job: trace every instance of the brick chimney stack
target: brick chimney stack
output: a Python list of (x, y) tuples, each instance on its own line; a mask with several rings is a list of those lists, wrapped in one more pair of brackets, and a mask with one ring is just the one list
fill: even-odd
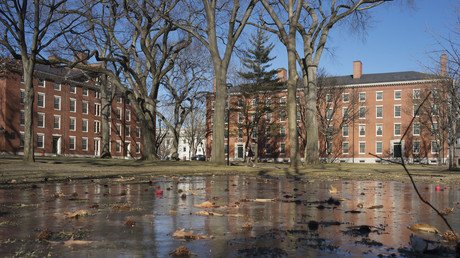
[(278, 70), (277, 68), (277, 79), (280, 83), (281, 82), (287, 81), (287, 70), (283, 68), (279, 68)]
[(358, 60), (353, 62), (353, 79), (360, 79), (362, 76), (362, 62)]
[(444, 52), (442, 55), (441, 53), (440, 60), (440, 75), (443, 76), (447, 76), (447, 56)]

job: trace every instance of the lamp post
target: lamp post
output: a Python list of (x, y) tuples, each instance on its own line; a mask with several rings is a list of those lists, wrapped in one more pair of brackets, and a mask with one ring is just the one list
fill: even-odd
[(232, 86), (231, 82), (226, 84), (227, 88), (227, 166), (230, 166), (230, 162), (229, 158), (230, 154), (230, 96), (229, 91)]

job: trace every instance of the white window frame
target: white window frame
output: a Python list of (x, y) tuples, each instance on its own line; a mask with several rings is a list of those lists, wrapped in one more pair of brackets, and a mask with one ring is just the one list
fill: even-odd
[(24, 126), (25, 124), (25, 112), (24, 110), (20, 110), (19, 122), (20, 126)]
[(46, 81), (43, 79), (38, 79), (37, 82), (38, 87), (45, 88), (46, 87), (45, 83), (46, 85)]
[[(44, 149), (45, 147), (45, 135), (42, 133), (38, 133), (36, 134), (37, 136), (36, 140), (37, 148)], [(41, 137), (42, 139), (42, 145), (44, 146), (39, 146), (38, 143), (38, 138)]]
[[(88, 137), (82, 137), (82, 151), (88, 151), (89, 149), (89, 144)], [(86, 142), (86, 147), (85, 149), (83, 143), (84, 139)]]
[[(383, 152), (383, 142), (381, 141), (376, 141), (375, 148), (376, 155), (377, 154), (382, 154)], [(381, 144), (381, 148), (380, 153), (378, 150), (378, 144)]]
[[(41, 108), (45, 108), (46, 106), (46, 94), (41, 92), (37, 93), (37, 107)], [(42, 97), (43, 101), (42, 106), (39, 105), (39, 100), (40, 96)]]
[(117, 136), (121, 136), (122, 134), (122, 125), (119, 123), (117, 123), (116, 126), (116, 130)]
[(332, 103), (332, 94), (328, 94), (330, 93), (326, 94), (325, 99), (327, 104), (328, 103)]
[[(69, 120), (69, 131), (76, 131), (77, 126), (76, 119), (75, 117), (70, 117)], [(73, 130), (71, 126), (71, 125), (71, 121), (74, 121)]]
[[(420, 99), (421, 95), (421, 89), (413, 89), (413, 99)], [(418, 95), (416, 95), (416, 92), (418, 92)]]
[(95, 120), (93, 121), (94, 129), (94, 133), (100, 133), (101, 131), (101, 122), (99, 120)]
[[(419, 154), (420, 152), (421, 146), (421, 142), (418, 140), (414, 141), (413, 140), (413, 145), (412, 150), (413, 154)], [(418, 151), (415, 151), (415, 143), (418, 143)]]
[[(438, 142), (434, 140), (432, 140), (430, 144), (430, 148), (431, 154), (438, 154), (440, 150), (440, 146), (439, 142)], [(438, 151), (433, 152), (433, 143), (437, 143), (436, 144), (438, 148)]]
[(77, 87), (73, 85), (69, 85), (69, 92), (72, 94), (76, 94), (77, 92)]
[[(383, 101), (383, 91), (376, 91), (376, 101)], [(380, 92), (381, 96), (380, 100), (378, 97)]]
[[(358, 94), (358, 98), (359, 102), (365, 102), (366, 100), (366, 92), (359, 92)], [(361, 95), (365, 96), (364, 97), (364, 99), (361, 99)]]
[(136, 142), (136, 154), (142, 153), (141, 152), (141, 143), (140, 142)]
[[(54, 82), (54, 83), (53, 87), (55, 91), (61, 91), (61, 84), (59, 83)], [(58, 85), (57, 89), (56, 86), (56, 85)]]
[(94, 115), (97, 116), (101, 116), (101, 104), (99, 103), (95, 103)]
[[(53, 129), (60, 130), (61, 128), (61, 115), (54, 115), (53, 118)], [(55, 122), (56, 120), (54, 119), (58, 118), (58, 128), (55, 127)]]
[(115, 152), (120, 153), (121, 153), (123, 148), (122, 143), (122, 141), (121, 140), (117, 140), (116, 143), (116, 145)]
[[(383, 106), (381, 105), (377, 105), (376, 108), (376, 118), (379, 119), (383, 119)], [(381, 108), (381, 115), (379, 118), (378, 113), (378, 109)]]
[(20, 104), (24, 104), (25, 97), (26, 97), (25, 91), (24, 89), (20, 89)]
[[(394, 90), (394, 100), (401, 100), (402, 98), (402, 91), (400, 90)], [(399, 92), (399, 98), (397, 98), (396, 93)]]
[(130, 137), (131, 135), (131, 127), (128, 123), (128, 125), (125, 125), (124, 129), (124, 133), (125, 137)]
[[(349, 154), (349, 150), (350, 146), (348, 141), (344, 141), (343, 143), (342, 141), (342, 154)], [(347, 144), (348, 148), (347, 146), (347, 150), (345, 153), (344, 149), (344, 145)]]
[[(46, 124), (46, 115), (45, 113), (37, 112), (37, 124), (37, 128), (45, 128)], [(40, 126), (39, 123), (39, 119), (38, 117), (41, 116), (43, 117), (43, 125)]]
[[(89, 102), (87, 101), (82, 101), (82, 114), (89, 114)], [(85, 113), (84, 108), (86, 105), (86, 111)]]
[[(62, 100), (61, 96), (54, 95), (53, 102), (54, 111), (55, 110), (61, 110), (62, 106)], [(56, 105), (56, 99), (57, 99), (59, 100), (58, 104), (59, 102), (58, 106), (60, 107), (56, 108), (55, 103)]]
[[(366, 119), (366, 106), (359, 106), (358, 113), (358, 118), (361, 119)], [(363, 116), (362, 118), (361, 116), (361, 109), (364, 109)]]
[[(412, 128), (413, 126), (412, 130), (412, 134), (415, 136), (420, 136), (421, 132), (421, 127), (420, 123), (416, 122), (414, 122)], [(418, 125), (417, 128), (418, 126), (418, 131), (420, 132), (416, 133), (415, 132), (416, 124)]]
[[(342, 93), (342, 102), (345, 103), (349, 103), (350, 100), (349, 95), (351, 94), (347, 93)], [(348, 100), (345, 100), (345, 99), (344, 95), (345, 97), (346, 95)]]
[(19, 138), (19, 147), (23, 148), (24, 146), (25, 133), (22, 131), (20, 131)]
[[(82, 119), (82, 128), (81, 126), (82, 132), (86, 132), (85, 133), (89, 131), (89, 124), (88, 119)], [(84, 127), (85, 123), (86, 125), (86, 130)]]
[[(69, 136), (69, 150), (76, 150), (76, 136)], [(71, 140), (73, 140), (73, 149), (71, 145), (71, 144)]]
[[(394, 105), (393, 114), (394, 112), (394, 118), (401, 118), (401, 111), (402, 113), (401, 109), (401, 105), (399, 103), (398, 105)], [(399, 107), (399, 116), (397, 116), (396, 111), (397, 107)]]
[[(358, 147), (359, 153), (360, 154), (366, 154), (366, 141), (359, 141)], [(361, 150), (361, 144), (364, 144), (364, 150), (362, 153)]]
[[(349, 126), (347, 125), (343, 125), (342, 128), (342, 137), (349, 137)], [(345, 135), (345, 133), (343, 132), (345, 132), (344, 128), (347, 128), (347, 135)]]
[[(359, 124), (358, 127), (358, 136), (361, 137), (365, 137), (366, 135), (366, 125), (364, 124)], [(364, 128), (364, 133), (362, 136), (361, 133), (361, 128)]]
[(83, 87), (82, 90), (82, 96), (89, 96), (89, 89), (87, 87)]
[(131, 110), (129, 109), (125, 109), (125, 115), (126, 121), (130, 122), (131, 120)]
[[(393, 130), (394, 128), (393, 132), (394, 130), (394, 136), (401, 136), (401, 129), (402, 131), (401, 123), (394, 123)], [(399, 134), (396, 134), (396, 125), (399, 125)]]
[[(378, 137), (382, 137), (383, 135), (383, 124), (376, 124), (376, 136)], [(380, 127), (381, 128), (381, 132), (382, 132), (379, 136), (378, 132), (378, 128)]]
[(141, 137), (141, 128), (140, 127), (136, 127), (136, 137), (139, 138)]
[(116, 119), (120, 119), (121, 121), (122, 115), (122, 109), (118, 107), (116, 109)]
[(345, 115), (347, 115), (347, 120), (349, 117), (349, 111), (348, 113), (349, 108), (347, 107), (342, 107), (342, 118), (345, 118)]

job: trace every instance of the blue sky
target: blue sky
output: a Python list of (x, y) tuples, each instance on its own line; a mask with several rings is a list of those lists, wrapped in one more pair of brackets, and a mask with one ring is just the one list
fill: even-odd
[[(320, 66), (326, 69), (328, 75), (346, 75), (352, 73), (352, 61), (357, 60), (363, 61), (363, 73), (373, 73), (407, 71), (416, 71), (427, 72), (429, 68), (437, 65), (433, 58), (438, 56), (432, 52), (441, 49), (436, 42), (442, 36), (447, 36), (456, 24), (457, 17), (456, 13), (460, 7), (460, 3), (455, 0), (414, 0), (416, 6), (410, 10), (405, 4), (397, 3), (408, 0), (397, 0), (386, 6), (381, 6), (371, 12), (372, 16), (371, 25), (367, 30), (367, 35), (363, 36), (351, 33), (347, 26), (334, 27), (327, 45), (332, 50), (333, 55), (327, 53), (323, 54)], [(284, 46), (277, 46), (271, 54), (278, 57), (273, 61), (273, 68), (287, 67), (287, 61)]]

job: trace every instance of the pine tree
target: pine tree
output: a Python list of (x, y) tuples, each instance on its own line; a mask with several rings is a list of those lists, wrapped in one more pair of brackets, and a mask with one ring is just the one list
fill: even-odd
[(270, 62), (276, 57), (270, 57), (270, 53), (274, 47), (273, 43), (268, 44), (269, 38), (262, 29), (258, 29), (255, 34), (251, 35), (250, 42), (251, 46), (242, 52), (244, 57), (240, 58), (243, 65), (247, 71), (240, 71), (238, 74), (243, 78), (247, 80), (251, 83), (259, 84), (263, 83), (276, 82), (275, 76), (277, 71), (273, 69), (272, 70), (268, 70), (271, 65)]

